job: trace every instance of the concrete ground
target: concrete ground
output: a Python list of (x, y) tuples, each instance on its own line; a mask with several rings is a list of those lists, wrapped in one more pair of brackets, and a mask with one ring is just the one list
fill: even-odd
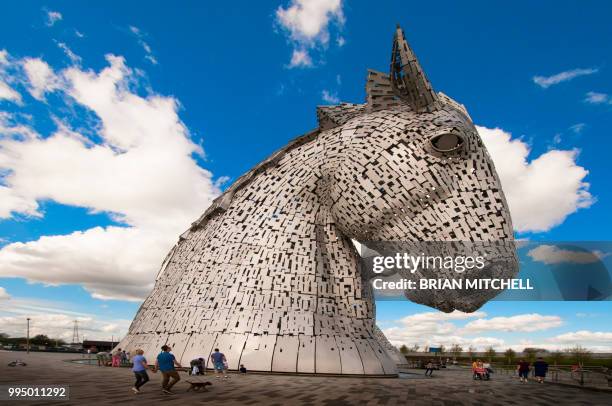
[[(204, 378), (213, 382), (208, 392), (186, 392), (188, 385), (183, 381), (189, 376), (181, 371), (182, 380), (173, 389), (176, 395), (163, 395), (160, 388), (161, 374), (148, 373), (152, 380), (142, 388), (143, 394), (134, 395), (130, 389), (133, 383), (133, 373), (127, 368), (113, 368), (71, 363), (64, 360), (79, 358), (79, 354), (32, 353), (0, 351), (0, 385), (19, 384), (70, 384), (70, 402), (30, 401), (0, 401), (0, 405), (39, 405), (43, 404), (102, 405), (116, 405), (124, 403), (163, 404), (177, 404), (270, 405), (429, 405), (530, 405), (612, 405), (612, 394), (547, 384), (528, 383), (523, 385), (515, 378), (508, 376), (496, 376), (490, 381), (473, 381), (468, 370), (451, 370), (435, 371), (433, 378), (424, 378), (421, 371), (416, 371), (407, 378), (362, 378), (268, 375), (262, 374), (232, 375), (229, 380), (218, 380), (210, 374)], [(8, 362), (19, 359), (28, 363), (27, 367), (7, 367)]]

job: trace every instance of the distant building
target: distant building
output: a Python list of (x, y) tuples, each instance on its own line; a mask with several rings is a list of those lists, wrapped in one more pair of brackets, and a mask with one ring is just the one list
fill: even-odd
[(114, 346), (117, 345), (117, 342), (105, 341), (87, 340), (83, 340), (82, 346), (84, 350), (90, 350), (93, 352), (103, 352), (101, 351), (107, 352), (111, 351)]

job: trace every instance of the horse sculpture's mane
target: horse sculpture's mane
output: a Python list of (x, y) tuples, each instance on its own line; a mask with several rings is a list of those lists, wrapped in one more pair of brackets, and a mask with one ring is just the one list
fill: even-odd
[(230, 187), (214, 200), (207, 210), (198, 218), (182, 236), (183, 237), (190, 232), (198, 229), (204, 227), (209, 219), (221, 213), (227, 209), (231, 203), (236, 192), (249, 184), (257, 175), (274, 166), (288, 153), (292, 150), (316, 139), (322, 131), (335, 127), (365, 112), (367, 108), (365, 104), (342, 103), (334, 106), (321, 106), (317, 107), (317, 116), (319, 124), (319, 128), (312, 130), (293, 139), (283, 147), (275, 152), (266, 159), (238, 178)]
[[(413, 75), (396, 78), (396, 83), (410, 81), (415, 87), (420, 88), (418, 94), (404, 94), (407, 85), (399, 88), (393, 85), (391, 75), (374, 70), (368, 70), (366, 82), (366, 104), (360, 104), (342, 103), (334, 106), (318, 106), (317, 113), (319, 128), (306, 133), (296, 138), (236, 180), (223, 194), (216, 198), (208, 209), (194, 222), (186, 233), (193, 231), (204, 226), (210, 218), (224, 211), (229, 207), (235, 193), (246, 185), (260, 173), (273, 166), (286, 154), (291, 150), (315, 139), (321, 132), (338, 126), (357, 116), (381, 110), (408, 109), (417, 111), (429, 109), (423, 103), (429, 106), (444, 104), (451, 105), (472, 121), (464, 106), (441, 92), (435, 93), (411, 50), (403, 38), (395, 38), (391, 68), (391, 72), (397, 72), (394, 76), (401, 76), (401, 70), (411, 71)], [(409, 97), (414, 99), (412, 104), (406, 104), (405, 99)], [(403, 58), (409, 62), (399, 65), (399, 61)]]
[(227, 209), (233, 200), (234, 194), (247, 185), (259, 174), (268, 169), (274, 166), (288, 153), (292, 150), (311, 141), (315, 140), (322, 130), (327, 130), (332, 122), (334, 127), (338, 123), (329, 117), (334, 117), (334, 110), (337, 116), (355, 116), (364, 110), (364, 105), (360, 105), (347, 103), (342, 103), (337, 106), (321, 106), (317, 108), (317, 114), (319, 122), (319, 128), (310, 131), (295, 138), (244, 174), (237, 179), (230, 187), (214, 200), (206, 211), (194, 222), (190, 226), (186, 233), (204, 227), (210, 218), (221, 213)]
[(236, 192), (249, 184), (257, 175), (274, 166), (290, 151), (298, 147), (315, 139), (320, 133), (320, 129), (315, 129), (300, 136), (294, 139), (282, 148), (278, 150), (265, 160), (261, 162), (246, 173), (238, 178), (230, 187), (214, 200), (207, 210), (196, 221), (192, 223), (190, 227), (186, 232), (187, 233), (194, 231), (205, 226), (208, 220), (226, 210), (230, 205)]
[[(317, 113), (319, 127), (295, 138), (283, 147), (275, 152), (266, 159), (241, 176), (225, 191), (213, 201), (209, 207), (190, 227), (180, 238), (184, 238), (189, 233), (205, 226), (209, 219), (220, 214), (229, 207), (236, 192), (249, 184), (257, 175), (274, 166), (288, 153), (292, 150), (316, 139), (321, 132), (345, 123), (350, 119), (367, 112), (381, 110), (382, 108), (391, 109), (402, 107), (400, 103), (396, 102), (397, 96), (384, 87), (382, 91), (378, 90), (381, 82), (384, 86), (388, 81), (388, 75), (369, 69), (366, 89), (368, 104), (358, 104), (344, 103), (334, 106), (318, 106)], [(451, 105), (465, 115), (467, 119), (472, 120), (464, 106), (441, 92), (437, 92), (439, 99), (444, 103)]]

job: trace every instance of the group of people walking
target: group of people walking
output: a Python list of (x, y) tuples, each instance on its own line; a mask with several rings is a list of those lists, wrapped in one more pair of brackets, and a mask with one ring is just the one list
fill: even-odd
[(472, 363), (472, 367), (473, 379), (489, 380), (493, 371), (490, 362), (484, 362), (478, 359)]
[[(154, 374), (159, 370), (162, 374), (162, 391), (166, 394), (173, 394), (172, 387), (182, 379), (175, 368), (182, 368), (182, 366), (171, 352), (171, 347), (167, 345), (163, 345), (160, 352), (156, 358), (155, 366), (151, 369)], [(132, 370), (135, 376), (136, 380), (132, 390), (136, 395), (141, 392), (140, 388), (150, 380), (147, 372), (148, 368), (148, 363), (145, 357), (143, 349), (136, 349), (134, 358)], [(230, 378), (226, 372), (228, 367), (227, 360), (224, 354), (220, 352), (216, 347), (214, 351), (210, 356), (217, 379), (221, 374), (226, 379)], [(191, 362), (190, 373), (197, 375), (204, 373), (203, 358), (200, 358)], [(246, 373), (246, 368), (242, 364), (240, 372)]]
[(118, 350), (113, 353), (111, 359), (112, 363), (112, 367), (119, 367), (126, 364), (130, 362), (130, 353), (125, 351), (126, 350), (121, 350), (121, 348), (118, 349)]
[[(175, 368), (183, 368), (171, 352), (172, 348), (164, 344), (156, 359), (155, 365), (151, 371), (155, 373), (159, 370), (162, 374), (162, 391), (166, 394), (173, 394), (172, 387), (182, 379)], [(524, 383), (528, 382), (529, 374), (532, 369), (537, 382), (542, 383), (548, 370), (548, 365), (540, 356), (533, 364), (533, 369), (529, 362), (521, 359), (516, 368), (520, 381)], [(132, 390), (136, 394), (140, 393), (140, 388), (150, 380), (147, 373), (148, 365), (143, 349), (137, 349), (133, 358), (133, 365), (132, 370), (135, 376), (136, 380)], [(217, 379), (222, 375), (224, 379), (228, 379), (227, 371), (228, 365), (226, 356), (216, 347), (210, 357)], [(474, 379), (488, 380), (493, 372), (490, 363), (478, 359), (472, 363), (472, 371)], [(203, 375), (205, 370), (203, 357), (190, 362), (190, 375)], [(113, 356), (113, 366), (120, 366), (117, 364), (125, 362), (122, 358), (126, 352), (119, 349)], [(426, 369), (425, 375), (431, 377), (434, 370), (434, 363), (432, 359), (425, 365)], [(239, 370), (242, 374), (247, 372), (245, 366), (241, 364)]]
[[(529, 379), (530, 372), (532, 371), (535, 378), (538, 383), (543, 383), (548, 371), (548, 364), (542, 357), (538, 357), (532, 366), (529, 362), (522, 359), (519, 361), (516, 367), (516, 371), (519, 377), (520, 382), (527, 383)], [(473, 379), (489, 380), (490, 376), (493, 372), (490, 363), (484, 362), (478, 359), (472, 363), (472, 367)]]
[[(533, 370), (535, 378), (538, 383), (543, 383), (545, 378), (548, 371), (548, 363), (544, 361), (543, 357), (538, 357), (536, 361), (533, 364)], [(520, 360), (517, 366), (517, 371), (521, 382), (527, 383), (530, 371), (532, 370), (532, 366), (529, 362), (524, 360)]]
[[(130, 364), (130, 353), (118, 348), (117, 350), (111, 353), (102, 351), (96, 353), (96, 357), (98, 366), (107, 366), (118, 367)], [(88, 350), (88, 354), (91, 354), (91, 350)]]

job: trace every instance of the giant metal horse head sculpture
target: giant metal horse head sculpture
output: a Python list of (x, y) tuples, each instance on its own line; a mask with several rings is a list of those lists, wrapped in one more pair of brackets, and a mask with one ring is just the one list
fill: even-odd
[[(152, 360), (160, 345), (169, 344), (179, 360), (188, 361), (218, 348), (225, 353), (232, 369), (243, 363), (251, 370), (282, 372), (375, 375), (396, 375), (396, 358), (383, 334), (375, 326), (375, 311), (369, 274), (360, 267), (359, 256), (350, 240), (367, 241), (485, 241), (512, 240), (512, 225), (494, 167), (464, 107), (440, 93), (435, 93), (398, 26), (394, 37), (390, 73), (368, 72), (366, 104), (345, 104), (318, 108), (319, 128), (294, 140), (233, 183), (180, 238), (163, 263), (152, 294), (144, 301), (120, 347), (128, 350), (141, 346)], [(471, 296), (466, 299), (438, 293), (410, 298), (448, 312), (455, 308), (471, 311), (485, 303), (489, 296)], [(514, 274), (516, 266), (513, 252), (497, 252), (496, 273)]]

